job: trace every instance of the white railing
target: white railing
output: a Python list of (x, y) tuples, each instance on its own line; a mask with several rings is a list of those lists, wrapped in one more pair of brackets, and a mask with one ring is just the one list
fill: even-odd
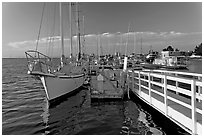
[(202, 74), (189, 73), (185, 72), (166, 71), (162, 70), (150, 70), (136, 71), (128, 70), (129, 85), (133, 92), (137, 94), (143, 100), (158, 110), (173, 121), (190, 133), (193, 134), (202, 134)]

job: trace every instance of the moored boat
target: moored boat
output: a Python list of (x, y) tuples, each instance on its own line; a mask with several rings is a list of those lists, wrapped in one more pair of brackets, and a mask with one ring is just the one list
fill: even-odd
[(153, 64), (157, 65), (161, 65), (161, 68), (166, 69), (187, 69), (187, 61), (185, 56), (182, 56), (180, 52), (176, 51), (162, 51), (161, 53), (161, 57), (159, 58), (155, 58), (155, 61), (154, 59)]
[[(62, 4), (60, 3), (60, 18), (61, 44), (62, 50), (61, 54), (61, 58), (59, 67), (56, 70), (52, 65), (52, 59), (36, 50), (30, 50), (26, 52), (26, 56), (28, 63), (28, 74), (33, 75), (39, 77), (44, 87), (47, 99), (50, 101), (54, 100), (73, 91), (74, 91), (83, 85), (85, 78), (85, 72), (84, 74), (85, 66), (87, 64), (83, 64), (83, 60), (81, 58), (81, 54), (79, 49), (78, 57), (77, 61), (73, 59), (72, 55), (68, 60), (67, 60), (64, 55), (64, 40), (63, 31), (62, 10)], [(80, 46), (80, 37), (78, 37), (78, 46)], [(81, 36), (78, 33), (77, 36)], [(72, 39), (72, 36), (70, 36), (70, 39)], [(71, 4), (70, 2), (70, 6), (71, 8)]]

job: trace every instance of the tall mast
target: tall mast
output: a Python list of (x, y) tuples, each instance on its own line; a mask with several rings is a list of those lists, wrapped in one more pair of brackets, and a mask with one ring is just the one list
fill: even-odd
[(101, 46), (100, 33), (98, 36), (98, 41), (99, 45), (98, 43), (99, 47), (99, 55), (98, 53), (99, 57), (99, 61), (100, 60), (101, 52), (101, 48), (100, 50)]
[(120, 34), (120, 53), (122, 56), (121, 46), (122, 48), (122, 34)]
[(125, 51), (125, 56), (127, 56), (127, 49), (129, 36), (130, 27), (130, 23), (129, 22), (128, 31), (127, 38)]
[(69, 8), (70, 12), (69, 10), (70, 17), (69, 15), (70, 19), (70, 58), (72, 58), (73, 49), (72, 44), (72, 8), (71, 4), (72, 4), (70, 1)]
[(134, 32), (134, 54), (137, 52), (135, 51), (136, 49), (136, 34)]
[(116, 55), (116, 50), (117, 46), (116, 48), (117, 44), (117, 34), (115, 38), (114, 36), (115, 41), (114, 42), (114, 54), (112, 55)]
[(83, 15), (83, 46), (82, 53), (84, 56), (85, 52), (85, 24), (84, 26), (85, 22), (84, 24), (85, 20)]
[(81, 49), (80, 36), (79, 23), (79, 14), (78, 7), (78, 3), (76, 3), (76, 11), (77, 25), (77, 41), (78, 51), (79, 49), (78, 54), (78, 60), (80, 60), (81, 56)]
[(124, 73), (127, 69), (127, 59), (128, 61), (127, 54), (127, 49), (129, 36), (130, 27), (130, 23), (129, 22), (128, 31), (127, 38), (125, 52), (124, 62), (123, 69)]
[(141, 55), (142, 53), (142, 36), (141, 38)]
[(96, 38), (97, 42), (97, 48), (96, 51), (97, 49), (96, 53), (98, 58), (98, 34)]
[(60, 8), (60, 26), (61, 40), (61, 65), (63, 65), (63, 59), (65, 58), (64, 53), (64, 39), (63, 28), (63, 24), (62, 11), (62, 4), (61, 2), (59, 6)]

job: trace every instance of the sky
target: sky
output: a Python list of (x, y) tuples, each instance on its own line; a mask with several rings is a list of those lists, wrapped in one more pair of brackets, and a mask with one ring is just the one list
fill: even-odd
[[(83, 44), (85, 53), (106, 54), (112, 54), (115, 52), (122, 52), (124, 55), (126, 46), (128, 54), (133, 52), (138, 53), (147, 53), (151, 49), (161, 52), (160, 51), (170, 45), (173, 47), (183, 51), (194, 50), (195, 46), (202, 42), (202, 2), (122, 2), (79, 2), (80, 28), (82, 34), (84, 34), (85, 41)], [(38, 37), (39, 30), (44, 3), (36, 2), (2, 2), (2, 57), (25, 57), (24, 52), (30, 49), (36, 49), (36, 41)], [(45, 5), (39, 40), (38, 50), (46, 54), (54, 56), (60, 56), (59, 17), (59, 8), (58, 3), (46, 3)], [(63, 3), (63, 17), (65, 41), (65, 56), (69, 56), (70, 52), (70, 47), (69, 8), (68, 3)], [(76, 46), (76, 39), (75, 34), (76, 30), (74, 17), (72, 21), (73, 29), (73, 51), (75, 55), (79, 49)], [(76, 6), (72, 5), (72, 16), (75, 17), (75, 13)], [(49, 43), (49, 37), (51, 36), (55, 39), (53, 43)], [(83, 21), (83, 15), (84, 17), (84, 24)]]

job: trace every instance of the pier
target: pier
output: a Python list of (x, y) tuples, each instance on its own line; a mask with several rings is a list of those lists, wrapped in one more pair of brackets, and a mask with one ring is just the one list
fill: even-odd
[(195, 134), (202, 135), (202, 74), (189, 73), (185, 72), (180, 72), (160, 70), (145, 70), (137, 71), (127, 70), (127, 80), (129, 89), (137, 96), (142, 100), (157, 110), (172, 121), (191, 134)]
[[(175, 71), (159, 70), (152, 70), (148, 69), (138, 70), (134, 70), (128, 69), (124, 71), (120, 69), (116, 70), (103, 70), (98, 69), (98, 75), (94, 77), (92, 76), (91, 84), (92, 86), (91, 94), (91, 98), (100, 99), (104, 99), (108, 98), (111, 99), (118, 98), (122, 98), (127, 93), (128, 98), (131, 98), (129, 92), (133, 92), (138, 98), (162, 114), (190, 134), (197, 135), (202, 135), (202, 74)], [(103, 85), (99, 86), (100, 77), (99, 75), (103, 76), (102, 81)], [(115, 74), (113, 80), (111, 80), (111, 76), (110, 72)], [(95, 90), (98, 90), (97, 94), (94, 94)]]
[(98, 75), (96, 76), (91, 76), (91, 80), (90, 85), (91, 83), (91, 89), (90, 91), (91, 95), (91, 99), (94, 100), (98, 100), (113, 99), (117, 99), (121, 100), (123, 99), (124, 91), (120, 85), (120, 83), (111, 75), (115, 72), (113, 70), (103, 69), (102, 69), (96, 73), (98, 73)]

